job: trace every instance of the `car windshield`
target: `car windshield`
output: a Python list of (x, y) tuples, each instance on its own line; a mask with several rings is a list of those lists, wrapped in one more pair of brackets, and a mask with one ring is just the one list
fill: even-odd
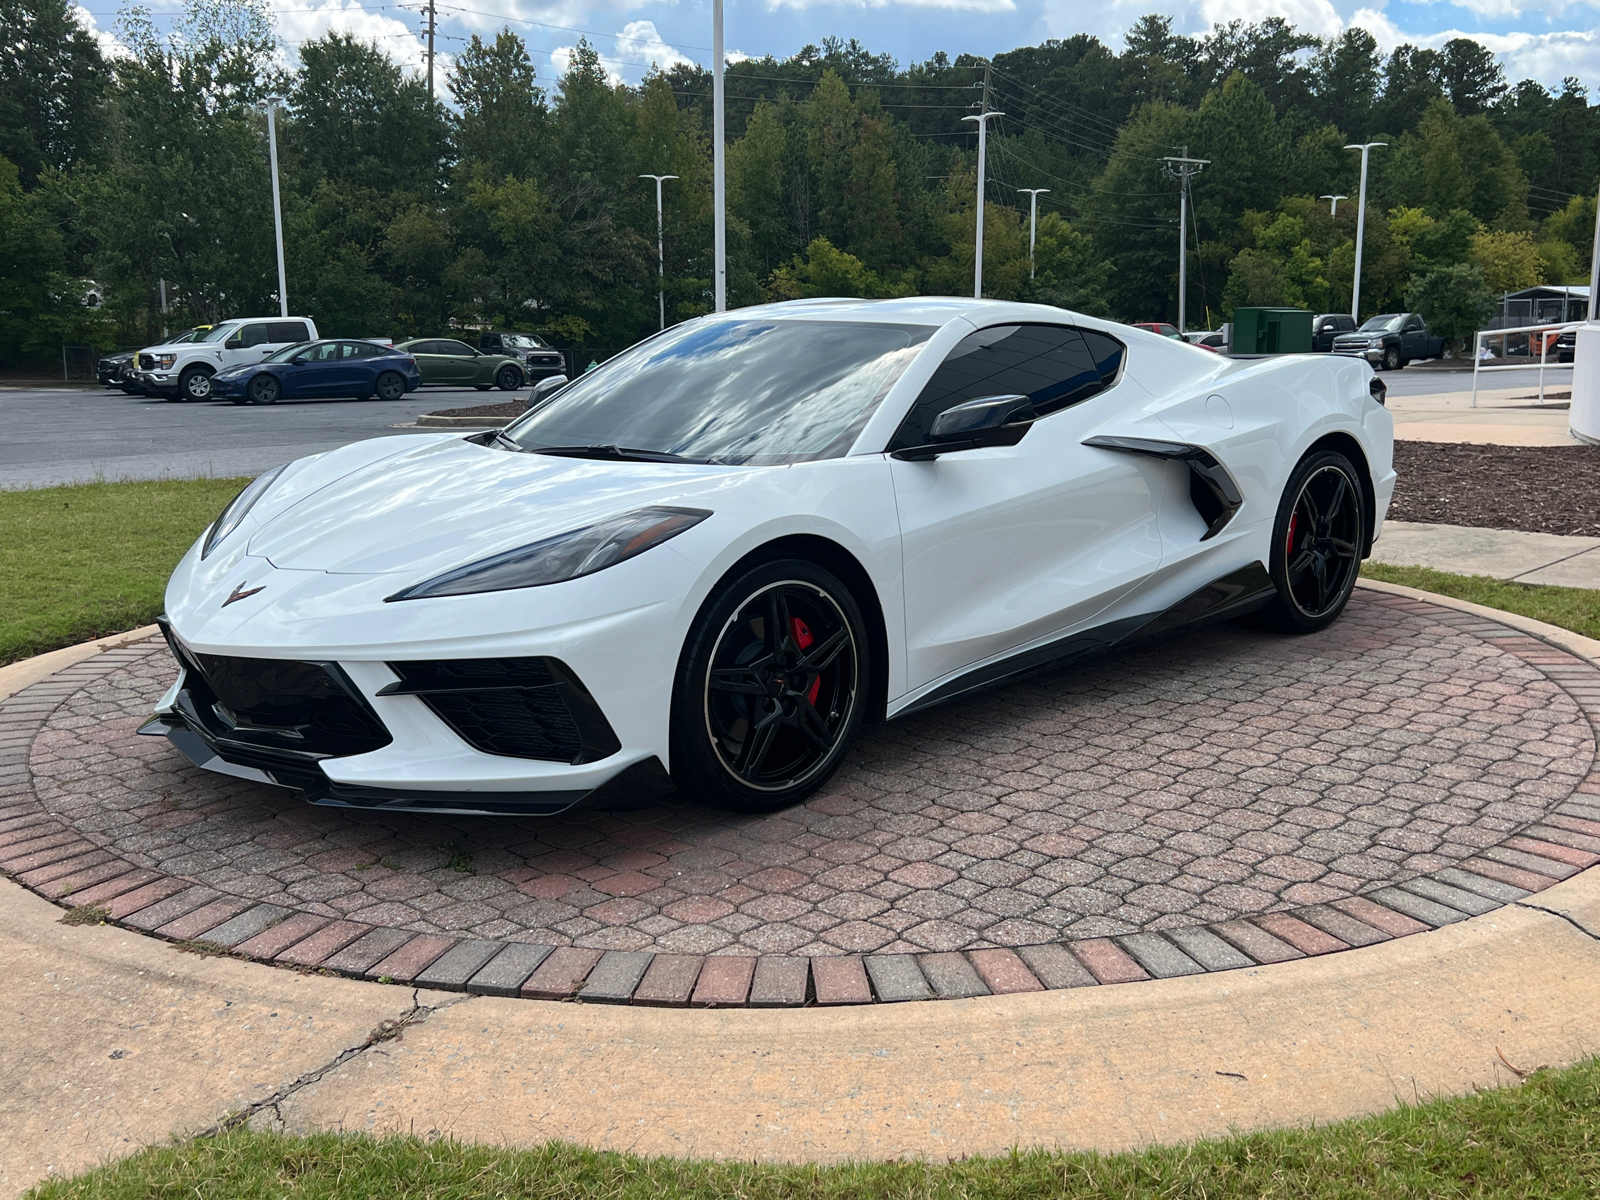
[(199, 341), (210, 327), (205, 325), (187, 330), (171, 339), (168, 344), (181, 344)]
[(1368, 318), (1360, 327), (1360, 332), (1395, 332), (1399, 330), (1404, 314), (1385, 314)]
[(289, 360), (311, 343), (301, 342), (286, 347), (262, 359), (261, 362), (283, 362)]
[(546, 343), (535, 335), (525, 334), (504, 334), (502, 338), (503, 344), (508, 347), (525, 349), (548, 348)]
[(240, 327), (236, 324), (222, 324), (214, 327), (196, 338), (197, 341), (210, 343), (223, 341)]
[(690, 321), (647, 340), (572, 383), (506, 430), (523, 449), (607, 446), (669, 454), (697, 461), (737, 464), (782, 464), (843, 456), (885, 394), (934, 331), (932, 327), (864, 322), (756, 318)]

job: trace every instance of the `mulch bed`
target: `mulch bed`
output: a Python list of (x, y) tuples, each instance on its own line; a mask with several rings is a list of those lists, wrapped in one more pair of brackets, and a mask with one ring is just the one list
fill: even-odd
[(1600, 446), (1522, 447), (1401, 441), (1395, 444), (1395, 463), (1398, 479), (1389, 515), (1390, 519), (1583, 536), (1600, 536)]
[(522, 415), (526, 410), (526, 404), (521, 400), (463, 408), (441, 410), (427, 415), (433, 416), (452, 417), (511, 418)]

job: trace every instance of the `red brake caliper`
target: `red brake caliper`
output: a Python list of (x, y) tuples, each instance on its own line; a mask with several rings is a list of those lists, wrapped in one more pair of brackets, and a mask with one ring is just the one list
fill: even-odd
[(1291, 520), (1289, 525), (1285, 549), (1286, 559), (1291, 558), (1293, 549), (1298, 520), (1298, 510), (1291, 513)]
[[(803, 651), (810, 647), (816, 640), (806, 624), (799, 617), (791, 617), (793, 632), (798, 647)], [(820, 674), (813, 681), (807, 693), (807, 700), (814, 705), (820, 690)]]

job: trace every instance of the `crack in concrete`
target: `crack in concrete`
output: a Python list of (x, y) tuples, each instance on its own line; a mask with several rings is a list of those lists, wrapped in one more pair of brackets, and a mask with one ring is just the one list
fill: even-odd
[(1516, 906), (1521, 907), (1555, 916), (1565, 921), (1580, 932), (1595, 940), (1600, 942), (1600, 933), (1591, 930), (1569, 915), (1560, 911), (1524, 901), (1516, 901)]
[(380, 1022), (359, 1045), (347, 1048), (323, 1065), (305, 1073), (268, 1096), (228, 1115), (211, 1126), (197, 1132), (192, 1137), (201, 1138), (216, 1136), (240, 1127), (263, 1112), (270, 1112), (274, 1120), (282, 1125), (283, 1117), (280, 1105), (304, 1088), (320, 1081), (330, 1072), (374, 1047), (399, 1038), (407, 1028), (421, 1023), (433, 1013), (475, 998), (471, 993), (441, 1004), (423, 1005), (419, 1001), (420, 989), (412, 988), (412, 1006), (396, 1018), (390, 1018)]

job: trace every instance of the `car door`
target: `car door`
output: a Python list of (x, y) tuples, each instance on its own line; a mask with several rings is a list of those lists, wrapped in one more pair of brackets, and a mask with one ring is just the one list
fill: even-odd
[(469, 385), (481, 382), (478, 378), (480, 366), (480, 355), (464, 343), (454, 340), (444, 340), (440, 344), (445, 353), (445, 367), (447, 382), (459, 385)]
[(941, 364), (895, 435), (890, 451), (925, 442), (934, 417), (954, 404), (989, 395), (1026, 394), (1042, 414), (1017, 444), (949, 453), (927, 462), (891, 459), (903, 548), (908, 691), (948, 683), (970, 668), (1051, 642), (1081, 626), (1158, 569), (1163, 554), (1157, 514), (1162, 475), (1159, 467), (1132, 455), (1113, 454), (1081, 444), (1122, 402), (1115, 380), (1126, 350), (1107, 334), (1051, 324), (1010, 324), (979, 330), (959, 343)]
[(249, 322), (239, 327), (225, 339), (222, 354), (224, 365), (228, 366), (258, 362), (279, 347), (273, 345), (270, 339), (269, 322)]
[(1402, 346), (1402, 355), (1406, 360), (1425, 358), (1427, 354), (1427, 335), (1421, 318), (1414, 313), (1406, 317), (1403, 323), (1401, 336)]
[(330, 395), (330, 379), (338, 373), (339, 342), (316, 342), (291, 359), (283, 373), (283, 388), (286, 397), (309, 398)]

